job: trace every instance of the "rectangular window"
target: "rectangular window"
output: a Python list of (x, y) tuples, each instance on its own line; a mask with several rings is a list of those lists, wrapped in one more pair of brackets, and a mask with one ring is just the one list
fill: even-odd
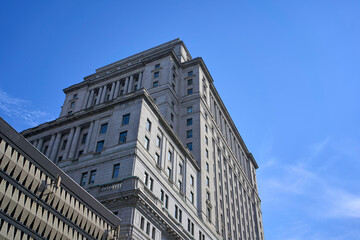
[(211, 211), (209, 207), (207, 209), (207, 217), (209, 221), (211, 217)]
[(192, 110), (192, 106), (191, 106), (187, 108), (187, 113), (192, 113), (193, 109)]
[(179, 206), (175, 205), (175, 215), (174, 213), (175, 219), (178, 219), (178, 207)]
[(193, 71), (189, 71), (188, 74), (188, 76), (192, 76), (193, 75)]
[(138, 85), (134, 85), (134, 90), (135, 92), (138, 88)]
[(168, 161), (170, 161), (171, 163), (172, 159), (172, 152), (170, 151), (168, 151)]
[(171, 112), (170, 119), (171, 117), (171, 121), (174, 121), (174, 116)]
[(190, 195), (190, 201), (193, 205), (194, 203), (194, 194), (191, 190)]
[(152, 229), (152, 239), (155, 240), (156, 238), (156, 230), (154, 226)]
[(189, 233), (191, 230), (191, 222), (189, 218), (188, 220), (188, 229), (187, 229)]
[(103, 148), (104, 144), (104, 140), (97, 142), (96, 151), (97, 152), (101, 152)]
[(210, 163), (206, 162), (206, 171), (209, 172), (209, 164)]
[(179, 169), (178, 167), (179, 173), (181, 176), (183, 172), (182, 164), (179, 164)]
[(187, 126), (191, 126), (192, 124), (192, 118), (188, 118), (190, 119), (187, 119)]
[(67, 140), (64, 140), (62, 145), (61, 150), (65, 150), (67, 144)]
[(188, 88), (190, 89), (187, 89), (187, 95), (191, 95), (193, 93), (193, 89), (192, 88)]
[(208, 191), (206, 194), (206, 200), (209, 200), (210, 202), (210, 193)]
[(190, 179), (190, 185), (193, 186), (194, 186), (194, 178), (191, 174)]
[(86, 184), (87, 180), (88, 173), (87, 172), (83, 172), (85, 173), (82, 173), (80, 184), (80, 186), (84, 186)]
[(206, 184), (208, 188), (210, 186), (210, 182), (209, 177), (206, 177)]
[(140, 227), (143, 231), (144, 229), (145, 220), (144, 217), (141, 217), (140, 226)]
[(160, 200), (163, 202), (164, 200), (164, 192), (161, 188)]
[(191, 152), (192, 150), (192, 142), (188, 143), (187, 142), (186, 146)]
[(160, 147), (161, 143), (161, 137), (159, 136), (157, 136), (156, 146), (159, 147)]
[(119, 175), (120, 164), (115, 164), (113, 168), (113, 171), (112, 178), (117, 178)]
[(182, 191), (182, 183), (179, 179), (178, 184), (179, 190)]
[(83, 154), (83, 150), (80, 150), (78, 153), (78, 158)]
[(121, 132), (120, 135), (119, 140), (119, 144), (121, 144), (126, 143), (127, 135), (127, 131), (123, 132)]
[(153, 84), (153, 88), (158, 87), (159, 83), (158, 85), (158, 81), (154, 81)]
[(84, 134), (83, 134), (81, 142), (81, 144), (85, 144), (86, 143), (87, 135), (89, 134), (86, 133)]
[(151, 129), (151, 124), (152, 124), (150, 120), (148, 118), (147, 120), (146, 128), (150, 133)]
[(127, 115), (123, 115), (122, 124), (123, 125), (127, 125), (129, 122), (130, 118), (130, 114), (125, 114)]
[(96, 170), (92, 170), (90, 173), (89, 184), (93, 184), (95, 182)]
[(168, 202), (169, 198), (168, 195), (165, 195), (165, 208), (168, 209)]
[(154, 181), (153, 178), (150, 177), (150, 186), (149, 187), (152, 192), (153, 190), (153, 185)]
[(76, 99), (78, 95), (79, 94), (74, 94), (73, 97), (73, 99)]
[(207, 134), (208, 130), (208, 127), (205, 123), (205, 131)]
[(209, 154), (207, 148), (205, 152), (206, 158), (210, 157), (209, 156)]
[(146, 230), (146, 234), (148, 234), (149, 236), (150, 232), (150, 224), (151, 223), (147, 222)]
[(193, 84), (193, 79), (188, 79), (187, 82), (188, 87), (189, 86)]
[(170, 179), (171, 177), (171, 168), (169, 166), (167, 169), (167, 174)]
[(182, 221), (182, 211), (183, 210), (179, 209), (179, 219), (178, 219), (181, 224)]
[(75, 104), (75, 102), (71, 102), (70, 108), (74, 108)]
[(102, 134), (106, 133), (108, 125), (108, 123), (104, 123), (106, 124), (102, 124), (100, 130), (100, 134)]
[(186, 134), (187, 138), (192, 138), (192, 130), (187, 130), (187, 136)]
[(154, 74), (154, 78), (158, 78), (159, 76), (159, 72), (155, 72)]
[(155, 153), (155, 160), (158, 165), (160, 165), (160, 157), (158, 153)]
[(208, 144), (208, 139), (205, 135), (205, 142), (207, 146)]
[(194, 235), (194, 223), (191, 223), (191, 234)]
[(144, 183), (147, 187), (148, 183), (148, 180), (149, 176), (147, 172), (145, 172), (144, 175)]
[(159, 69), (160, 68), (160, 64), (156, 64), (155, 67), (155, 69)]
[(144, 147), (147, 149), (145, 150), (149, 150), (149, 146), (150, 140), (145, 136), (144, 143)]

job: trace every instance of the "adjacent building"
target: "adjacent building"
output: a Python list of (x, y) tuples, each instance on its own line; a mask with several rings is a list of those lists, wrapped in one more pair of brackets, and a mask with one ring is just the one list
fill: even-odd
[(66, 96), (59, 118), (22, 132), (27, 139), (92, 195), (122, 219), (120, 234), (120, 239), (264, 239), (259, 195), (257, 190), (256, 175), (257, 163), (247, 148), (218, 93), (214, 85), (213, 80), (202, 58), (192, 58), (184, 43), (179, 38), (100, 68), (81, 82), (64, 89)]
[(118, 239), (120, 219), (111, 212), (76, 183), (11, 127), (0, 117), (0, 239), (67, 239), (71, 240), (92, 239)]

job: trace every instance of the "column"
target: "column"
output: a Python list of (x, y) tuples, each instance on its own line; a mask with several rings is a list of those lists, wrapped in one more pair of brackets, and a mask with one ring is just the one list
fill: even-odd
[(44, 139), (40, 138), (37, 145), (37, 149), (40, 151), (41, 151), (43, 144), (43, 140)]
[(34, 140), (33, 145), (35, 148), (36, 146), (37, 148), (38, 140)]
[(113, 82), (111, 87), (110, 96), (109, 100), (112, 100), (113, 99), (113, 95), (115, 88), (115, 83), (117, 82)]
[(77, 126), (75, 132), (72, 142), (69, 153), (68, 157), (69, 159), (73, 159), (74, 158), (77, 145), (80, 133), (81, 127), (79, 126)]
[(80, 109), (85, 109), (87, 106), (87, 102), (89, 98), (90, 91), (88, 91), (87, 90), (86, 95), (82, 104), (83, 104), (82, 108)]
[(120, 81), (116, 81), (116, 85), (114, 93), (113, 99), (116, 99), (118, 97), (120, 86)]
[(94, 125), (94, 121), (93, 120), (90, 124), (90, 126), (88, 132), (87, 139), (85, 145), (83, 154), (87, 153), (88, 151), (89, 146), (91, 139)]
[(72, 140), (74, 134), (75, 128), (72, 128), (70, 131), (67, 141), (66, 148), (65, 146), (65, 151), (63, 156), (63, 160), (66, 160), (68, 157), (69, 152)]
[(53, 146), (55, 139), (56, 134), (53, 134), (51, 137), (47, 151), (45, 154), (48, 158), (49, 157), (51, 152), (51, 150)]
[(131, 75), (130, 78), (128, 89), (127, 93), (133, 92), (133, 75)]
[(103, 88), (102, 94), (101, 97), (100, 103), (103, 103), (105, 100), (107, 90), (107, 86), (106, 84)]
[(124, 91), (124, 95), (127, 94), (127, 91), (129, 83), (129, 77), (127, 77), (125, 81)]
[(95, 105), (98, 105), (100, 102), (101, 97), (102, 93), (102, 91), (103, 87), (100, 87), (99, 90)]
[(51, 153), (49, 158), (54, 162), (55, 162), (55, 158), (59, 147), (60, 146), (61, 134), (62, 133), (57, 133), (53, 147), (53, 150), (52, 148)]
[(94, 90), (95, 89), (91, 90), (88, 102), (87, 103), (86, 109), (87, 108), (91, 107), (93, 101), (94, 95)]
[(141, 72), (139, 73), (138, 84), (138, 89), (141, 89), (142, 87), (142, 77), (143, 73)]

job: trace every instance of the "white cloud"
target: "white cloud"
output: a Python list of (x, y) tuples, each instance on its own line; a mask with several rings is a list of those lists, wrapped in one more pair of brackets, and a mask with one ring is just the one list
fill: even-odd
[(35, 126), (43, 122), (48, 121), (55, 118), (48, 113), (40, 110), (32, 106), (31, 102), (20, 98), (16, 98), (11, 96), (5, 92), (0, 89), (0, 112), (4, 115), (12, 118), (21, 120), (30, 126)]

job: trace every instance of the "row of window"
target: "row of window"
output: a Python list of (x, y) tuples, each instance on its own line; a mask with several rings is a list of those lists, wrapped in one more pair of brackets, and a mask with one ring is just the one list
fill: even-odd
[[(146, 234), (150, 236), (150, 227), (151, 229), (150, 223), (151, 222), (147, 221), (146, 226), (146, 230), (144, 229), (145, 227), (145, 218), (143, 217), (141, 217), (140, 222), (140, 227), (144, 232), (145, 230)], [(154, 239), (156, 238), (156, 228), (154, 227), (152, 227), (151, 238)]]
[[(95, 183), (95, 179), (97, 170), (95, 169), (90, 171), (90, 176), (88, 180), (89, 172), (83, 172), (81, 176), (80, 185), (81, 186), (83, 186), (87, 184), (91, 184)], [(112, 177), (113, 178), (117, 178), (119, 176), (120, 164), (116, 164), (113, 166)]]

